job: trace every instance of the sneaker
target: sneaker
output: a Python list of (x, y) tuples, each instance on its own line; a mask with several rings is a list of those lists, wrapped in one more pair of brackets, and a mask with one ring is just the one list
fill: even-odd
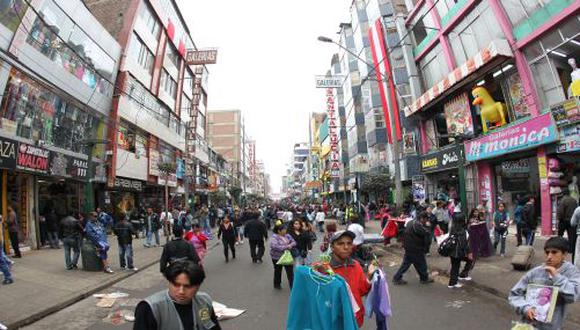
[(419, 282), (422, 284), (430, 284), (434, 282), (434, 279), (433, 278), (429, 278), (429, 279), (422, 281)]
[(2, 284), (7, 285), (14, 283), (14, 280), (12, 279), (5, 279), (2, 283)]
[(403, 285), (407, 284), (407, 281), (406, 281), (402, 279), (398, 280), (393, 280), (393, 283), (396, 285)]
[(77, 265), (73, 265), (72, 268), (72, 269), (77, 270), (78, 268), (78, 266)]
[(138, 268), (136, 267), (131, 267), (133, 268), (128, 268), (128, 270), (135, 272), (139, 271), (138, 270)]
[(505, 256), (505, 254), (500, 254), (500, 257), (504, 258)]
[(126, 270), (128, 268), (124, 266), (121, 266), (120, 269), (122, 271)]
[(448, 285), (448, 288), (462, 288), (463, 286), (464, 285), (458, 283), (454, 285)]
[(106, 273), (112, 274), (115, 272), (109, 267), (108, 267), (103, 271)]
[(461, 277), (460, 275), (459, 280), (466, 281), (471, 281), (472, 279), (472, 278), (468, 276), (466, 277)]

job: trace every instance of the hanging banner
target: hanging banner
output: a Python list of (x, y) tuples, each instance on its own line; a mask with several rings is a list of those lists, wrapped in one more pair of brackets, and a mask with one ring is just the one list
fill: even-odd
[(334, 93), (332, 88), (328, 88), (326, 91), (326, 98), (328, 117), (328, 122), (330, 142), (331, 151), (330, 158), (330, 171), (331, 177), (336, 178), (340, 178), (340, 154), (338, 148), (338, 129), (334, 99)]
[[(469, 101), (468, 97), (466, 93), (462, 93), (444, 104), (444, 109), (448, 132), (449, 135), (473, 135), (474, 131)], [(450, 142), (455, 139), (450, 138)]]
[(416, 154), (416, 144), (415, 135), (414, 131), (409, 133), (405, 133), (403, 136), (403, 154), (407, 155), (411, 155)]

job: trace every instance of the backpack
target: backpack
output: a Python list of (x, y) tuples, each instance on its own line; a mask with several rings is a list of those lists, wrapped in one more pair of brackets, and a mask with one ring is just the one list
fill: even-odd
[(444, 257), (449, 257), (454, 251), (457, 247), (458, 243), (457, 237), (454, 235), (450, 235), (444, 240), (443, 240), (439, 246), (438, 251), (439, 255), (443, 256)]

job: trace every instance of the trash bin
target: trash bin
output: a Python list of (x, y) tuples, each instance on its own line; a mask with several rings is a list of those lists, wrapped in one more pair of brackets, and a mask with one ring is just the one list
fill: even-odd
[(95, 247), (93, 243), (89, 240), (83, 239), (81, 250), (82, 264), (83, 270), (88, 271), (102, 271), (104, 270), (102, 262), (98, 255)]

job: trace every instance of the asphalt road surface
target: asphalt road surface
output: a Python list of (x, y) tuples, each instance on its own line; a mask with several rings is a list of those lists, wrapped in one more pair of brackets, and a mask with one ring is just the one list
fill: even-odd
[[(413, 268), (404, 276), (410, 283), (405, 286), (395, 286), (389, 283), (394, 315), (391, 319), (389, 329), (417, 330), (428, 329), (462, 330), (491, 329), (509, 329), (511, 320), (517, 319), (506, 301), (473, 288), (447, 289), (445, 278), (437, 278), (437, 282), (430, 285), (421, 285)], [(283, 276), (283, 290), (275, 290), (272, 283), (273, 269), (270, 258), (264, 257), (264, 264), (252, 264), (249, 254), (248, 241), (243, 245), (237, 246), (238, 258), (225, 264), (221, 244), (210, 251), (206, 256), (205, 265), (208, 276), (201, 289), (210, 294), (214, 300), (233, 308), (246, 309), (245, 313), (235, 319), (223, 321), (221, 328), (235, 330), (270, 330), (285, 329), (289, 295), (288, 286)], [(128, 299), (119, 299), (112, 308), (95, 307), (97, 300), (91, 296), (63, 310), (45, 318), (24, 329), (131, 329), (133, 324), (128, 322), (117, 324), (120, 312), (131, 313), (138, 300), (167, 286), (156, 265), (143, 270), (111, 287), (107, 292), (121, 291), (130, 295)], [(401, 259), (389, 255), (384, 261), (385, 270), (390, 277), (395, 271)], [(374, 319), (367, 319), (363, 329), (375, 329)]]

